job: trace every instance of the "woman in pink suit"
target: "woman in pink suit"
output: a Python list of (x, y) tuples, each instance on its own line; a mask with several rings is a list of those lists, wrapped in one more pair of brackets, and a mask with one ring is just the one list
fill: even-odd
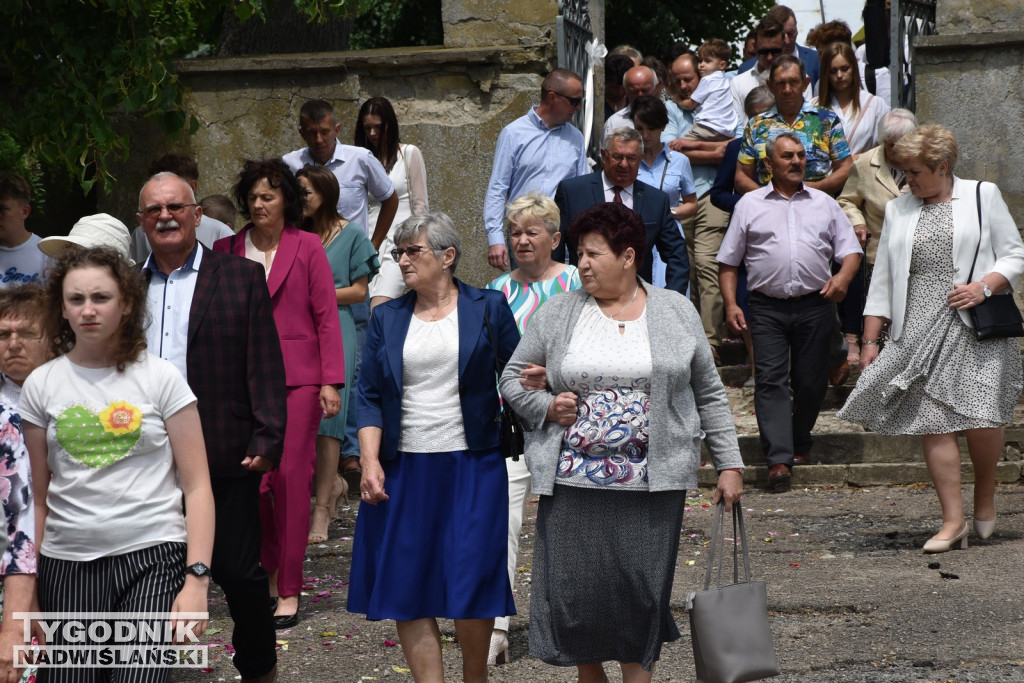
[(309, 524), (309, 509), (315, 461), (315, 439), (321, 418), (338, 414), (341, 401), (336, 387), (344, 383), (343, 350), (333, 276), (318, 236), (297, 229), (302, 219), (301, 186), (286, 165), (279, 159), (246, 161), (234, 193), (241, 213), (250, 223), (236, 235), (215, 242), (214, 250), (248, 258), (264, 266), (285, 362), (288, 418), (284, 452), (279, 468), (264, 475), (261, 487), (261, 519), (263, 527), (262, 563), (270, 574), (271, 596), (277, 596), (275, 623), (278, 628), (289, 628), (298, 623), (299, 594), (302, 586), (302, 568)]

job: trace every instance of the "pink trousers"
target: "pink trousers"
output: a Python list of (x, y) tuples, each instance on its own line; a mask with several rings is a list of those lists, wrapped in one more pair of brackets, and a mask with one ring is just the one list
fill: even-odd
[(320, 386), (301, 386), (287, 388), (287, 422), (283, 455), (279, 468), (264, 475), (260, 486), (260, 513), (262, 528), (261, 562), (268, 573), (278, 571), (277, 584), (278, 594), (282, 596), (299, 595), (303, 584), (302, 570), (309, 529), (312, 488), (315, 466), (315, 439), (322, 416), (319, 400)]

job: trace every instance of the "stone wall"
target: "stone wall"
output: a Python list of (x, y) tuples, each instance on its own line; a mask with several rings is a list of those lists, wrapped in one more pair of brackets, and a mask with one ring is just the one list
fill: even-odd
[(960, 155), (955, 171), (960, 177), (990, 181), (998, 184), (1019, 227), (1024, 228), (1024, 176), (1020, 171), (1020, 162), (1012, 152), (1015, 142), (1024, 136), (1024, 8), (1018, 0), (939, 0), (937, 8), (937, 35), (919, 37), (914, 44), (914, 66), (917, 83), (917, 113), (921, 123), (940, 123), (951, 128), (957, 137)]
[(486, 264), (486, 239), (482, 224), (482, 206), (499, 131), (538, 101), (541, 79), (555, 64), (554, 20), (558, 9), (555, 0), (525, 0), (520, 4), (492, 0), (448, 0), (444, 1), (445, 47), (383, 49), (370, 51), (199, 59), (179, 62), (176, 69), (189, 92), (188, 101), (201, 126), (187, 141), (165, 141), (144, 125), (132, 126), (138, 152), (124, 167), (115, 171), (121, 181), (116, 192), (102, 201), (101, 209), (123, 217), (134, 217), (139, 189), (151, 158), (171, 149), (187, 150), (197, 158), (201, 174), (198, 194), (229, 193), (243, 158), (281, 155), (305, 145), (297, 133), (299, 107), (308, 99), (323, 98), (334, 104), (343, 142), (351, 144), (359, 105), (371, 96), (385, 96), (395, 105), (403, 140), (421, 147), (427, 168), (430, 209), (448, 212), (462, 232), (464, 254), (459, 274), (468, 282), (482, 286), (497, 273)]

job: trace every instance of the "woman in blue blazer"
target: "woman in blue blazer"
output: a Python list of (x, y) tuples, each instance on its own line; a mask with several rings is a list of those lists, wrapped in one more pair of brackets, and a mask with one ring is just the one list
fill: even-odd
[(404, 653), (416, 680), (440, 680), (443, 676), (440, 635), (436, 618), (453, 618), (463, 653), (463, 680), (486, 680), (486, 660), (494, 617), (515, 613), (506, 567), (507, 474), (500, 452), (499, 401), (496, 385), (495, 358), (503, 366), (520, 339), (511, 310), (501, 292), (473, 289), (452, 277), (461, 253), (459, 235), (445, 213), (411, 217), (396, 229), (394, 255), (410, 293), (375, 307), (368, 331), (356, 396), (362, 471), (361, 502), (355, 534), (348, 609), (374, 619), (395, 619)]

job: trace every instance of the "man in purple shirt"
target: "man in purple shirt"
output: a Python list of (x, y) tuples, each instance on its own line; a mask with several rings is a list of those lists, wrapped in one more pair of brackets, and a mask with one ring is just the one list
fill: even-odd
[[(804, 185), (806, 154), (802, 140), (795, 133), (783, 132), (767, 141), (765, 162), (772, 173), (771, 184), (744, 195), (736, 206), (719, 254), (721, 291), (725, 302), (726, 322), (737, 334), (747, 329), (747, 321), (736, 301), (737, 269), (742, 262), (746, 268), (755, 363), (755, 405), (762, 446), (769, 468), (769, 491), (788, 491), (793, 465), (810, 462), (811, 433), (827, 388), (830, 340), (836, 318), (835, 303), (842, 300), (859, 266), (862, 252), (852, 226), (837, 203), (828, 194)], [(842, 262), (837, 274), (831, 275), (830, 261)]]

